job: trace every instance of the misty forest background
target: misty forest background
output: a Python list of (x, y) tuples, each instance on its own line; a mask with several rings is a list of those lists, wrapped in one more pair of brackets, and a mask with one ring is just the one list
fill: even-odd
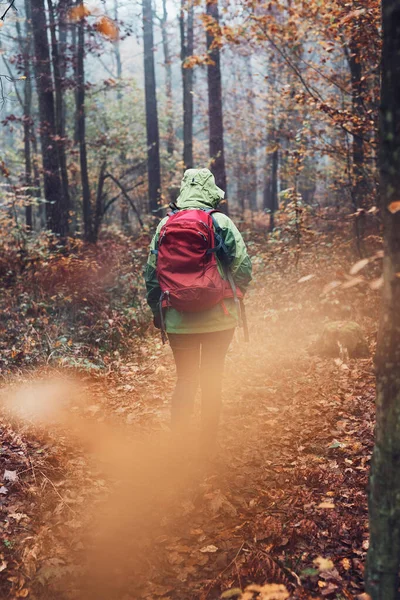
[(284, 203), (296, 202), (297, 208), (331, 207), (342, 214), (370, 210), (376, 198), (376, 150), (380, 39), (378, 2), (305, 1), (259, 2), (160, 2), (127, 3), (119, 1), (80, 5), (66, 1), (25, 0), (8, 10), (0, 33), (2, 72), (2, 221), (25, 244), (27, 232), (51, 231), (62, 238), (68, 235), (93, 242), (110, 228), (130, 234), (149, 222), (149, 216), (162, 217), (162, 208), (175, 198), (184, 167), (210, 166), (220, 187), (226, 189), (229, 209), (238, 215), (263, 211), (269, 214), (269, 229), (275, 229), (274, 212)]

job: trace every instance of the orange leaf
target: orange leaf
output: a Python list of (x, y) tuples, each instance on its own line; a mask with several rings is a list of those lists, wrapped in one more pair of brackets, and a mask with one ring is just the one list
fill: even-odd
[(119, 36), (119, 30), (117, 24), (113, 20), (106, 16), (101, 16), (95, 24), (95, 28), (104, 36), (113, 41), (117, 40)]
[(70, 20), (73, 21), (78, 21), (90, 15), (91, 13), (90, 9), (84, 4), (82, 3), (70, 9), (68, 15)]
[(396, 212), (400, 211), (400, 201), (394, 201), (389, 204), (387, 208), (393, 214), (398, 213)]

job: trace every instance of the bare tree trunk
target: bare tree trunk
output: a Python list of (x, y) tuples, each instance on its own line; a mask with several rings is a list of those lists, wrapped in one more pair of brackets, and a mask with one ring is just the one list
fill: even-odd
[(376, 358), (376, 383), (377, 389), (375, 442), (370, 473), (369, 502), (370, 542), (366, 567), (366, 587), (373, 600), (399, 600), (400, 536), (400, 313), (399, 309), (400, 297), (400, 215), (398, 208), (400, 179), (400, 0), (382, 0), (383, 39), (380, 126), (380, 206), (384, 229), (383, 297)]
[(29, 232), (33, 230), (33, 215), (31, 197), (32, 199), (32, 166), (31, 153), (32, 101), (32, 85), (30, 75), (30, 34), (28, 22), (30, 24), (29, 10), (30, 8), (27, 1), (25, 1), (26, 18), (25, 25), (25, 39), (23, 39), (19, 21), (16, 22), (16, 26), (23, 64), (23, 72), (25, 80), (23, 102), (23, 126), (24, 134), (23, 138), (24, 146), (24, 154), (25, 168), (24, 181), (26, 189), (27, 202), (25, 206), (25, 216), (26, 230)]
[[(185, 169), (193, 167), (193, 68), (187, 68), (186, 61), (193, 53), (194, 49), (194, 33), (193, 22), (194, 10), (192, 0), (187, 4), (185, 0), (181, 0), (180, 23), (181, 51), (181, 64), (182, 76), (183, 98), (183, 160)], [(188, 5), (188, 9), (187, 19), (185, 19), (185, 6)]]
[[(224, 135), (222, 101), (222, 91), (219, 47), (215, 41), (211, 28), (207, 28), (207, 47), (209, 58), (213, 63), (207, 66), (208, 82), (209, 114), (209, 147), (211, 163), (211, 168), (215, 177), (217, 185), (226, 192), (226, 178), (224, 148)], [(214, 26), (218, 27), (219, 21), (218, 3), (210, 0), (207, 4), (207, 15), (212, 18), (214, 22)], [(227, 204), (225, 204), (225, 209), (227, 213)]]
[[(362, 120), (364, 112), (363, 103), (363, 99), (365, 91), (362, 76), (362, 65), (360, 53), (359, 41), (355, 32), (350, 41), (347, 52), (347, 56), (351, 78), (352, 100), (352, 111), (355, 116)], [(353, 168), (353, 179), (352, 183), (353, 191), (352, 195), (354, 207), (359, 208), (366, 207), (365, 164), (365, 158), (362, 127), (359, 127), (353, 134), (352, 148)]]
[[(121, 88), (122, 78), (122, 65), (120, 47), (120, 42), (119, 38), (114, 43), (114, 50), (116, 62), (116, 72), (118, 84), (117, 93), (117, 99), (120, 106), (121, 107), (123, 97)], [(122, 230), (127, 234), (131, 233), (131, 229), (129, 217), (129, 204), (124, 196), (122, 197), (120, 205), (120, 225)], [(119, 17), (118, 8), (118, 0), (114, 0), (114, 19), (117, 24)], [(124, 149), (122, 149), (120, 155), (120, 160), (122, 165), (125, 165), (126, 161), (126, 154)], [(96, 239), (98, 238), (99, 223), (96, 216), (95, 219), (95, 230), (94, 235)], [(97, 215), (97, 208), (96, 213)]]
[[(248, 162), (246, 186), (246, 195), (249, 201), (249, 207), (252, 212), (257, 211), (257, 162), (256, 143), (254, 137), (254, 127), (251, 127), (251, 129), (247, 134), (247, 162)], [(251, 55), (245, 55), (245, 62), (247, 81), (247, 101), (249, 109), (249, 117), (252, 125), (255, 125), (253, 120), (256, 113), (254, 98), (254, 87), (251, 60)]]
[(26, 194), (28, 199), (25, 208), (25, 218), (27, 231), (32, 231), (33, 227), (33, 215), (31, 199), (32, 195), (32, 176), (31, 153), (30, 135), (31, 129), (31, 99), (32, 95), (31, 84), (29, 76), (29, 64), (28, 67), (28, 75), (25, 75), (26, 71), (26, 64), (24, 64), (25, 87), (24, 92), (24, 146), (25, 168), (25, 178)]
[[(365, 157), (362, 122), (364, 114), (364, 107), (365, 85), (362, 77), (363, 73), (361, 50), (360, 31), (362, 25), (359, 17), (355, 17), (352, 29), (351, 37), (348, 45), (345, 49), (349, 67), (351, 80), (352, 100), (352, 113), (359, 120), (359, 126), (353, 125), (352, 146), (352, 161), (351, 194), (352, 203), (355, 210), (367, 208), (368, 204)], [(365, 253), (363, 240), (365, 232), (365, 214), (361, 210), (356, 217), (354, 223), (355, 234), (358, 251), (361, 257)], [(364, 5), (358, 0), (354, 0), (351, 8), (360, 9)]]
[[(24, 67), (24, 74), (27, 78), (26, 82), (28, 86), (27, 91), (29, 100), (23, 112), (28, 116), (29, 128), (29, 132), (27, 130), (25, 135), (29, 133), (29, 147), (31, 168), (30, 170), (31, 173), (30, 181), (33, 188), (30, 192), (31, 197), (33, 195), (40, 200), (42, 196), (41, 191), (41, 185), (40, 170), (38, 162), (39, 151), (38, 151), (37, 138), (34, 125), (34, 118), (32, 108), (32, 98), (33, 94), (32, 79), (32, 58), (34, 54), (31, 8), (30, 0), (24, 0), (26, 18), (25, 25), (26, 41)], [(39, 228), (46, 228), (45, 208), (43, 203), (39, 201), (38, 206)], [(32, 213), (32, 225), (35, 220)], [(27, 171), (29, 171), (28, 165)]]
[[(55, 119), (57, 139), (57, 147), (64, 201), (69, 217), (70, 203), (67, 164), (65, 146), (65, 121), (63, 93), (63, 75), (61, 67), (62, 55), (59, 51), (59, 46), (56, 35), (56, 25), (54, 15), (54, 10), (52, 0), (48, 0), (52, 54), (52, 59), (54, 79), (55, 103)], [(65, 11), (62, 11), (60, 15), (60, 36), (62, 30), (65, 29)]]
[[(279, 155), (278, 148), (276, 145), (273, 150), (267, 155), (266, 168), (266, 173), (263, 202), (263, 206), (264, 210), (269, 211), (270, 218), (269, 229), (272, 232), (275, 227), (275, 213), (278, 209), (278, 175)], [(275, 143), (275, 139), (276, 131), (270, 136), (270, 143)]]
[(92, 242), (92, 219), (91, 196), (88, 172), (86, 141), (85, 93), (84, 56), (84, 33), (85, 21), (83, 17), (77, 24), (77, 30), (76, 79), (77, 84), (76, 89), (76, 130), (77, 140), (79, 144), (80, 158), (80, 164), (82, 191), (84, 230), (84, 237), (86, 241)]
[(96, 243), (98, 239), (99, 232), (101, 223), (104, 213), (103, 188), (104, 188), (105, 175), (107, 164), (104, 160), (101, 165), (99, 175), (97, 189), (95, 216), (93, 228), (93, 241)]
[(163, 46), (165, 71), (166, 77), (166, 87), (167, 109), (167, 152), (172, 155), (174, 151), (174, 128), (173, 107), (172, 84), (172, 64), (168, 36), (168, 19), (167, 4), (166, 0), (163, 0), (163, 14), (160, 21), (161, 25), (162, 40)]
[(153, 19), (152, 4), (151, 0), (143, 0), (143, 22), (144, 56), (145, 92), (146, 116), (147, 146), (147, 155), (148, 159), (147, 164), (148, 176), (149, 206), (150, 212), (157, 213), (159, 209), (159, 203), (161, 191), (161, 175), (159, 149), (159, 134), (156, 89), (154, 58), (153, 23)]
[[(33, 183), (35, 192), (35, 196), (39, 199), (42, 197), (41, 191), (41, 187), (40, 170), (38, 162), (38, 155), (37, 138), (32, 124), (31, 127), (31, 136), (32, 156), (33, 178)], [(45, 213), (43, 203), (39, 201), (38, 213), (40, 228), (44, 228), (46, 224)]]
[(65, 204), (60, 177), (58, 154), (55, 150), (55, 143), (54, 139), (56, 133), (53, 88), (53, 84), (51, 72), (49, 46), (47, 36), (47, 27), (44, 0), (31, 0), (32, 14), (32, 23), (35, 53), (35, 68), (40, 118), (40, 133), (42, 150), (44, 193), (47, 202), (46, 207), (47, 227), (62, 238), (68, 236), (68, 208)]
[[(120, 86), (122, 75), (122, 65), (120, 49), (120, 42), (119, 37), (113, 43), (116, 62), (117, 79), (118, 81), (117, 97), (119, 101), (122, 99), (122, 94)], [(114, 0), (114, 19), (117, 24), (119, 17), (118, 8), (118, 0)]]

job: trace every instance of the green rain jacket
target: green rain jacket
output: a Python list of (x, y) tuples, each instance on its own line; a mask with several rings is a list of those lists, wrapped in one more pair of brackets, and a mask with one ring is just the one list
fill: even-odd
[[(225, 298), (224, 305), (218, 304), (210, 309), (195, 313), (182, 313), (170, 307), (166, 309), (165, 326), (168, 333), (177, 333), (181, 334), (214, 332), (234, 328), (238, 323), (238, 316), (233, 298)], [(216, 186), (214, 177), (208, 169), (190, 169), (185, 172), (176, 205), (179, 209), (198, 208), (216, 208), (224, 196), (224, 192)], [(235, 283), (244, 293), (251, 279), (252, 266), (242, 236), (230, 218), (224, 214), (217, 212), (213, 216), (221, 229), (221, 233), (231, 259), (230, 269)], [(156, 274), (156, 254), (150, 252), (157, 247), (160, 230), (169, 217), (165, 217), (159, 224), (151, 243), (149, 256), (145, 270), (145, 279), (147, 291), (147, 301), (154, 315), (159, 311), (159, 302), (161, 291)], [(221, 277), (225, 278), (222, 266), (218, 260), (218, 266)]]

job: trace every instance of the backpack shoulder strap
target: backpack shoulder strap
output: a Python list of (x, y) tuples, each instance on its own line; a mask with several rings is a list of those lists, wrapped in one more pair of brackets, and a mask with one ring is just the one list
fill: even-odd
[(216, 209), (210, 209), (205, 211), (209, 214), (212, 220), (214, 230), (216, 245), (215, 247), (208, 250), (209, 253), (214, 252), (216, 253), (219, 259), (223, 264), (224, 266), (228, 266), (232, 260), (230, 256), (223, 237), (222, 229), (213, 215), (220, 212)]

